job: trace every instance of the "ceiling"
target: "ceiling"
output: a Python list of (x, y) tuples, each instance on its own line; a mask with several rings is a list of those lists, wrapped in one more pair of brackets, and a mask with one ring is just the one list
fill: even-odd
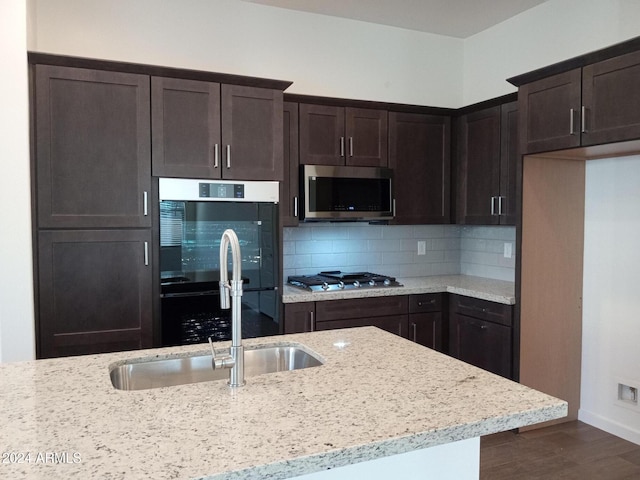
[(461, 38), (466, 38), (501, 22), (548, 0), (244, 0), (254, 3), (344, 18)]

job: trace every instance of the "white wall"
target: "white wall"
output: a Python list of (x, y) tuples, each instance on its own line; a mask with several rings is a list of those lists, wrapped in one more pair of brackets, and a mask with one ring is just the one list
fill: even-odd
[(464, 53), (464, 70), (463, 103), (467, 105), (516, 91), (505, 79), (611, 45), (640, 35), (640, 0), (549, 0), (537, 6), (465, 40)]
[(328, 96), (452, 107), (461, 106), (463, 42), (459, 39), (272, 7), (236, 0), (182, 0), (178, 1), (138, 0), (33, 0), (37, 5), (37, 37), (32, 49), (46, 52), (216, 71), (295, 81), (289, 92)]
[(2, 61), (2, 73), (0, 79), (0, 162), (2, 173), (0, 177), (0, 263), (2, 271), (0, 275), (0, 361), (11, 361), (31, 359), (34, 355), (33, 289), (31, 254), (31, 205), (29, 176), (28, 89), (26, 55), (27, 31), (26, 26), (26, 0), (3, 0), (0, 4), (0, 57)]
[(588, 161), (586, 172), (585, 237), (583, 299), (583, 341), (581, 406), (579, 418), (591, 424), (640, 444), (640, 407), (629, 408), (617, 400), (619, 382), (640, 388), (640, 292), (639, 288), (640, 252), (640, 156), (622, 158)]

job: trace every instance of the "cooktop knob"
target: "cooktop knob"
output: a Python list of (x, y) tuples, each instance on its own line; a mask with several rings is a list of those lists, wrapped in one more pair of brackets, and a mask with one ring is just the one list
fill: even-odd
[(325, 291), (329, 289), (329, 284), (326, 282), (325, 281), (322, 285), (322, 289), (325, 290)]
[(343, 281), (339, 281), (338, 286), (339, 289), (344, 289), (345, 287), (345, 285)]
[(357, 280), (356, 279), (353, 283), (353, 284), (355, 288), (359, 288), (361, 285), (359, 281)]
[(390, 279), (386, 278), (383, 283), (384, 283), (385, 286), (390, 286), (391, 284), (391, 283)]
[(371, 280), (368, 282), (370, 286), (373, 286), (371, 287), (375, 286), (376, 283), (375, 280), (371, 279), (373, 280)]

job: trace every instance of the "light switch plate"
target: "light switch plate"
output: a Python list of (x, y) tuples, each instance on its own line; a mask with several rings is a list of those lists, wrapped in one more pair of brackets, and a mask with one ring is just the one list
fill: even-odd
[(512, 243), (510, 242), (505, 242), (504, 245), (504, 258), (512, 258)]

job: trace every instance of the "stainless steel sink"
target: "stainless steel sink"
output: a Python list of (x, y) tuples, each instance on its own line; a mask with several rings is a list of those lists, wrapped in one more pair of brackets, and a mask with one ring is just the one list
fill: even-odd
[[(125, 390), (140, 390), (216, 380), (229, 379), (229, 373), (227, 369), (212, 370), (211, 355), (199, 353), (197, 355), (165, 359), (139, 360), (128, 362), (122, 365), (111, 367), (110, 372), (111, 382), (116, 389)], [(314, 354), (305, 349), (300, 345), (291, 345), (283, 346), (277, 345), (245, 350), (245, 376), (249, 377), (264, 374), (319, 366), (324, 363)]]

